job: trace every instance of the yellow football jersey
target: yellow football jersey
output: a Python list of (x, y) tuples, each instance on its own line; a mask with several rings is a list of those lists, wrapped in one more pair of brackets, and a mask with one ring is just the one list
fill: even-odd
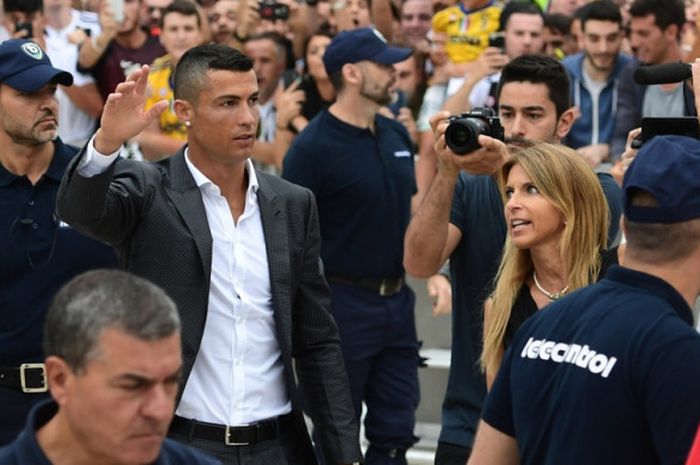
[(448, 36), (445, 52), (454, 63), (465, 63), (476, 59), (487, 46), (489, 35), (499, 29), (499, 23), (501, 8), (492, 1), (484, 7), (473, 11), (465, 11), (461, 4), (447, 8), (437, 13), (433, 18), (433, 29), (437, 32), (445, 32)]
[(180, 122), (175, 114), (173, 109), (174, 95), (171, 80), (173, 69), (172, 60), (168, 54), (155, 60), (152, 65), (148, 78), (148, 94), (145, 106), (146, 111), (156, 104), (159, 100), (167, 100), (169, 104), (168, 108), (159, 116), (159, 124), (160, 128), (163, 133), (181, 140), (186, 140), (186, 127)]

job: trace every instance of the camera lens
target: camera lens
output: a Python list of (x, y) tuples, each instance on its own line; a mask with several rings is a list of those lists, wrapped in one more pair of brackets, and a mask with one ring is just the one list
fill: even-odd
[(463, 155), (472, 152), (480, 147), (477, 140), (478, 134), (488, 134), (490, 129), (487, 123), (483, 120), (479, 118), (459, 118), (451, 122), (447, 128), (445, 134), (446, 145), (456, 154)]

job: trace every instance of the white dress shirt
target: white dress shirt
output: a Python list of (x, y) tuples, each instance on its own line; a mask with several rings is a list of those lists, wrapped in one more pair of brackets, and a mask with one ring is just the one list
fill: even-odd
[[(285, 414), (292, 410), (284, 379), (284, 368), (276, 335), (272, 304), (267, 256), (260, 212), (257, 200), (257, 177), (251, 161), (247, 159), (246, 166), (249, 178), (243, 214), (234, 222), (228, 203), (221, 194), (219, 188), (191, 163), (186, 149), (185, 161), (201, 193), (212, 238), (212, 260), (207, 317), (199, 350), (176, 412), (178, 416), (205, 422), (227, 425), (243, 425)], [(78, 167), (79, 174), (89, 177), (103, 172), (120, 153), (116, 152), (108, 156), (95, 156), (94, 138), (89, 144), (86, 154)]]

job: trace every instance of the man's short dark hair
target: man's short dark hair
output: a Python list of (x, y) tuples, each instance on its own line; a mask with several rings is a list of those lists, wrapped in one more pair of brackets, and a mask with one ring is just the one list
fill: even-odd
[(98, 347), (98, 340), (105, 329), (116, 329), (140, 340), (149, 341), (156, 341), (176, 334), (180, 328), (180, 322), (176, 306), (163, 290), (145, 279), (122, 271), (105, 269), (86, 272), (73, 279), (60, 290), (51, 303), (46, 316), (44, 326), (44, 348), (46, 356), (59, 356), (76, 372), (82, 371), (90, 358), (96, 356), (95, 351)]
[(31, 14), (43, 10), (43, 0), (3, 0), (3, 10), (6, 12), (22, 12), (27, 14)]
[(571, 24), (573, 20), (573, 17), (560, 13), (554, 13), (550, 14), (546, 14), (544, 18), (544, 25), (548, 28), (556, 31), (565, 36), (570, 35)]
[(555, 104), (557, 119), (570, 107), (570, 86), (568, 74), (562, 64), (554, 58), (539, 54), (522, 55), (512, 60), (503, 68), (497, 93), (498, 101), (504, 85), (510, 82), (529, 82), (535, 84), (543, 84), (547, 87), (549, 99)]
[(245, 40), (246, 43), (259, 40), (270, 40), (275, 46), (276, 57), (277, 61), (282, 61), (285, 65), (285, 69), (289, 68), (288, 64), (289, 60), (288, 57), (292, 56), (291, 53), (291, 45), (288, 39), (277, 32), (273, 31), (268, 31), (260, 33), (254, 34)]
[(224, 70), (238, 72), (247, 72), (253, 69), (253, 61), (247, 56), (238, 50), (222, 44), (210, 43), (195, 47), (185, 52), (176, 67), (174, 75), (174, 98), (184, 100), (196, 104), (201, 91), (208, 83), (207, 72), (211, 70)]
[(622, 16), (619, 7), (609, 0), (597, 0), (585, 5), (578, 10), (577, 15), (580, 18), (582, 30), (585, 31), (585, 25), (587, 21), (592, 20), (607, 21), (616, 23), (622, 27)]
[(544, 15), (538, 4), (523, 2), (511, 1), (505, 5), (500, 15), (499, 24), (499, 31), (505, 31), (510, 17), (514, 14), (538, 15), (544, 20)]
[(171, 13), (178, 13), (184, 16), (195, 16), (197, 19), (197, 25), (199, 29), (203, 28), (201, 23), (202, 19), (196, 5), (192, 1), (186, 0), (174, 0), (171, 4), (164, 8), (160, 20), (160, 27), (163, 28), (165, 23), (166, 16)]
[(674, 24), (678, 26), (678, 37), (680, 37), (681, 30), (686, 22), (685, 7), (683, 0), (635, 0), (630, 7), (629, 13), (631, 17), (636, 18), (653, 15), (655, 24), (663, 31), (668, 27)]

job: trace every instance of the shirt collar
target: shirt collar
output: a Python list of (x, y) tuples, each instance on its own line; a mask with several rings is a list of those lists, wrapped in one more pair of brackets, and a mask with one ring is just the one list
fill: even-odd
[(36, 404), (31, 411), (29, 415), (24, 429), (16, 439), (14, 445), (16, 455), (18, 459), (18, 463), (30, 463), (38, 465), (50, 465), (50, 462), (44, 453), (39, 444), (36, 437), (36, 432), (50, 420), (58, 412), (58, 406), (53, 399), (49, 399)]
[[(191, 173), (198, 188), (202, 189), (206, 186), (212, 186), (219, 196), (220, 194), (220, 188), (206, 176), (193, 164), (189, 158), (189, 148), (185, 148), (185, 160), (188, 168)], [(245, 163), (245, 167), (248, 174), (248, 186), (246, 192), (248, 197), (254, 198), (259, 186), (257, 176), (252, 162), (250, 158), (248, 158)]]
[[(54, 142), (54, 152), (48, 168), (42, 177), (46, 177), (56, 181), (60, 182), (67, 167), (74, 154), (64, 149), (64, 144), (57, 138)], [(1, 163), (0, 165), (0, 187), (6, 186), (19, 177), (5, 168)]]
[(668, 301), (682, 320), (693, 327), (693, 318), (691, 309), (685, 300), (678, 291), (667, 282), (655, 276), (639, 271), (615, 265), (608, 270), (606, 278), (633, 287), (643, 289), (648, 292), (656, 294)]

